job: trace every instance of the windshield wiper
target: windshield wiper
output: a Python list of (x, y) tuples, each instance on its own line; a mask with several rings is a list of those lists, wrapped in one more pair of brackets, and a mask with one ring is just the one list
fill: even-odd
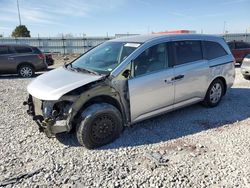
[(85, 72), (96, 75), (102, 75), (100, 74), (99, 73), (92, 70), (86, 69), (87, 68), (74, 67), (72, 65), (70, 69), (72, 69), (78, 72)]
[(67, 65), (66, 61), (63, 66), (66, 68), (69, 66), (72, 67), (72, 63), (68, 63)]

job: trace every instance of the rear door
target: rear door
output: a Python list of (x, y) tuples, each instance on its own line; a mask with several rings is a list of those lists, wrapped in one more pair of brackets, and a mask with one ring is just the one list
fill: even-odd
[(15, 61), (15, 65), (16, 69), (17, 67), (20, 63), (24, 63), (23, 62), (32, 64), (32, 63), (37, 61), (37, 59), (38, 59), (36, 54), (34, 54), (32, 49), (30, 48), (32, 47), (26, 46), (14, 46), (13, 49), (15, 52), (15, 56), (13, 56), (13, 57)]
[(161, 109), (166, 108), (172, 109), (172, 107), (174, 100), (174, 86), (171, 80), (173, 78), (174, 72), (169, 60), (168, 47), (167, 43), (162, 43), (151, 47), (147, 49), (138, 56), (133, 62), (133, 77), (129, 79), (128, 83), (129, 87), (130, 106), (131, 118), (132, 122), (138, 121), (154, 115), (158, 113)]
[(202, 48), (201, 41), (195, 40), (185, 40), (181, 41), (170, 42), (172, 47), (175, 55), (174, 72), (175, 94), (175, 100), (174, 98), (175, 108), (180, 106), (185, 105), (196, 102), (203, 99), (207, 89), (208, 80), (209, 72), (209, 67), (207, 61), (203, 59)]

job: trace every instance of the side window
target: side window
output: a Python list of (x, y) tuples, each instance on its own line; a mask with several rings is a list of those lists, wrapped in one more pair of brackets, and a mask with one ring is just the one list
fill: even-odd
[(209, 60), (213, 59), (227, 55), (227, 53), (222, 46), (218, 43), (210, 41), (203, 41), (204, 52), (205, 58), (205, 59)]
[(28, 47), (15, 46), (14, 48), (17, 53), (31, 53), (32, 51), (32, 49)]
[(0, 46), (0, 55), (10, 54), (9, 53), (8, 47), (4, 46)]
[(199, 41), (177, 41), (172, 43), (173, 45), (173, 49), (175, 53), (176, 57), (176, 60), (175, 65), (179, 65), (195, 61), (201, 60), (203, 57), (202, 58), (201, 42)]
[(246, 43), (242, 42), (236, 42), (236, 49), (243, 49), (247, 48), (247, 47)]
[(168, 65), (168, 60), (167, 45), (166, 43), (162, 43), (151, 47), (147, 49), (143, 52), (135, 59), (133, 64), (134, 68), (134, 75), (135, 77), (143, 75), (149, 73), (161, 70), (167, 67)]

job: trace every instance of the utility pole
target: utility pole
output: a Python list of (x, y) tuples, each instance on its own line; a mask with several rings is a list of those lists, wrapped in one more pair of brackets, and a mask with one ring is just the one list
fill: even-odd
[(248, 32), (246, 28), (245, 38), (245, 42), (247, 42), (247, 40)]
[(17, 6), (19, 19), (19, 25), (21, 25), (21, 19), (19, 5), (19, 0), (17, 0)]
[(224, 21), (223, 32), (223, 34), (226, 34), (226, 21)]

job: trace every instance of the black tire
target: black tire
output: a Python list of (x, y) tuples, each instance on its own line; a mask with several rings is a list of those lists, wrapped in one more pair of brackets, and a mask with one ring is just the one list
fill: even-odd
[[(204, 101), (203, 100), (202, 104), (208, 107), (216, 107), (220, 102), (225, 92), (225, 88), (223, 82), (219, 79), (215, 79), (210, 85), (207, 91)], [(214, 92), (214, 98), (212, 95)]]
[(35, 74), (34, 68), (30, 65), (22, 65), (18, 67), (18, 73), (20, 77), (27, 78), (33, 77)]
[(250, 76), (248, 75), (243, 75), (244, 79), (249, 80), (250, 80)]
[(78, 120), (76, 128), (76, 134), (78, 142), (82, 145), (89, 149), (91, 149), (105, 145), (113, 141), (117, 138), (118, 138), (121, 133), (123, 129), (123, 123), (121, 114), (119, 110), (112, 105), (105, 103), (101, 103), (97, 104), (94, 104), (86, 108), (81, 114)]

